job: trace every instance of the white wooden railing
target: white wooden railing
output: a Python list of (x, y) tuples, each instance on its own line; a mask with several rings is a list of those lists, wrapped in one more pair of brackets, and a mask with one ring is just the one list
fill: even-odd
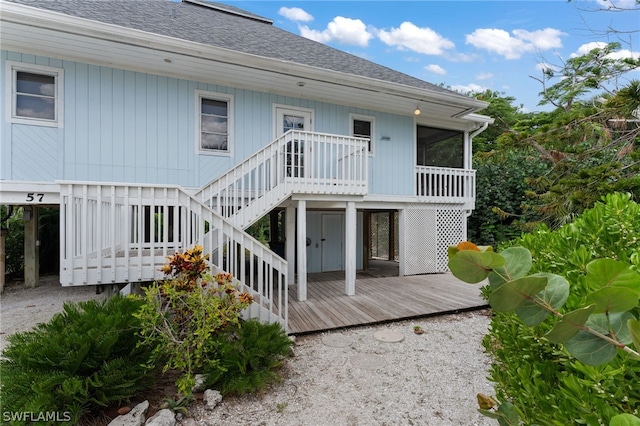
[(416, 166), (416, 194), (420, 201), (426, 202), (449, 203), (469, 203), (473, 204), (475, 199), (475, 170), (451, 168), (420, 166)]
[(239, 285), (254, 296), (255, 302), (249, 309), (249, 316), (272, 322), (280, 322), (286, 327), (288, 315), (287, 306), (287, 262), (272, 251), (177, 186), (60, 182), (60, 252), (60, 281), (64, 285), (108, 284), (145, 282), (164, 278), (160, 268), (173, 253), (202, 245), (217, 270), (222, 270), (232, 274)]
[(368, 140), (361, 138), (311, 132), (289, 131), (194, 194), (197, 199), (209, 206), (241, 228), (247, 227), (294, 193), (365, 195), (368, 191)]

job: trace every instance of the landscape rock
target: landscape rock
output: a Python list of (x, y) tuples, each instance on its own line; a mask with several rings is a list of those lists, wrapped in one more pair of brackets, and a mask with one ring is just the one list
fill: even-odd
[(181, 423), (181, 426), (197, 426), (198, 424), (194, 418), (190, 417), (183, 419)]
[(219, 391), (215, 390), (207, 389), (204, 393), (204, 399), (205, 409), (210, 410), (214, 410), (217, 406), (222, 400), (222, 396)]
[(146, 420), (145, 426), (176, 426), (176, 419), (174, 414), (171, 410), (167, 409), (163, 409), (158, 411), (155, 415)]
[(108, 426), (143, 426), (145, 419), (145, 415), (149, 407), (149, 401), (145, 401), (135, 406), (130, 412), (124, 415), (120, 415), (111, 421)]
[(194, 386), (192, 388), (192, 392), (195, 393), (201, 392), (205, 390), (205, 384), (206, 376), (203, 374), (195, 374), (194, 378), (195, 382)]

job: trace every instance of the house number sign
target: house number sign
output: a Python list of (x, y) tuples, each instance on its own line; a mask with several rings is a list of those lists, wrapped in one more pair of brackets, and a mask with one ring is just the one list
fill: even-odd
[(26, 202), (32, 202), (36, 201), (38, 202), (42, 202), (45, 194), (43, 193), (27, 193), (26, 196)]

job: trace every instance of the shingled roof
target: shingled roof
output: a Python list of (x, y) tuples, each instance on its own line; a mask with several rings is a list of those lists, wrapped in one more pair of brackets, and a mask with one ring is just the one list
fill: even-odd
[(249, 54), (360, 76), (432, 91), (460, 95), (446, 89), (389, 68), (286, 31), (272, 25), (271, 20), (229, 5), (195, 0), (185, 0), (178, 2), (163, 0), (9, 0), (9, 1), (73, 16), (166, 36), (219, 47)]

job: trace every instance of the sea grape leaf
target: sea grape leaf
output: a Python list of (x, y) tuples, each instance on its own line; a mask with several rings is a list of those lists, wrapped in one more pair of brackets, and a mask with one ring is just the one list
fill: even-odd
[(530, 270), (532, 266), (532, 257), (530, 251), (523, 247), (510, 247), (499, 253), (504, 257), (505, 261), (504, 266), (497, 268), (489, 274), (489, 281), (491, 286), (494, 290), (506, 282), (515, 280), (524, 277)]
[(631, 337), (633, 344), (638, 352), (640, 352), (640, 321), (634, 318), (627, 320), (627, 328)]
[(586, 300), (588, 304), (595, 304), (597, 307), (595, 313), (608, 313), (629, 311), (638, 305), (638, 294), (629, 288), (623, 287), (604, 287), (588, 295)]
[(506, 312), (514, 310), (521, 306), (524, 302), (543, 290), (547, 284), (547, 277), (543, 276), (526, 276), (516, 280), (507, 282), (491, 293), (489, 299), (489, 303), (494, 310), (500, 312)]
[[(535, 295), (535, 297), (553, 308), (558, 309), (563, 306), (569, 296), (570, 286), (567, 280), (563, 277), (559, 275), (548, 273), (538, 273), (530, 276), (534, 277), (541, 276), (547, 278), (547, 285), (543, 291)], [(543, 322), (550, 312), (539, 304), (530, 300), (526, 300), (516, 311), (516, 313), (524, 323), (530, 326), (536, 326)]]
[(631, 269), (629, 265), (619, 261), (605, 258), (606, 259), (597, 259), (591, 262), (587, 266), (586, 285), (591, 289), (599, 289), (603, 287), (622, 287), (631, 289), (640, 297), (640, 273)]
[[(566, 347), (569, 352), (579, 360), (585, 364), (590, 365), (600, 365), (610, 361), (617, 355), (617, 346), (614, 345), (598, 336), (581, 329), (573, 338), (566, 342)], [(592, 314), (584, 325), (623, 344), (631, 343), (631, 338), (627, 329), (626, 324), (628, 320), (634, 318), (630, 313), (626, 312), (611, 314)]]
[(640, 418), (628, 413), (624, 413), (613, 416), (610, 420), (609, 426), (640, 426)]
[(492, 252), (481, 252), (469, 250), (458, 251), (449, 261), (448, 264), (450, 270), (454, 276), (463, 281), (469, 283), (477, 283), (485, 280), (492, 269), (498, 268), (504, 265), (504, 258), (499, 254)]
[(562, 343), (566, 342), (576, 335), (583, 327), (586, 321), (596, 308), (595, 304), (575, 310), (564, 315), (560, 321), (546, 335), (547, 339), (553, 343)]

